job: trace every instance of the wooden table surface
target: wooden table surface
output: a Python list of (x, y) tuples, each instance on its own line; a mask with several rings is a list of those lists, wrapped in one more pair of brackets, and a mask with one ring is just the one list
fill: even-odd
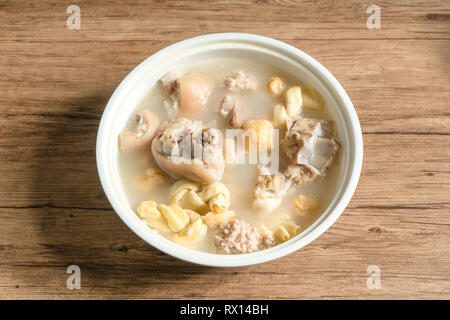
[[(450, 1), (424, 0), (357, 1), (347, 0), (185, 1), (24, 1), (0, 1), (0, 299), (57, 298), (80, 299), (108, 298), (177, 298), (280, 299), (333, 298), (369, 299), (392, 298), (450, 299)], [(214, 32), (250, 32), (282, 40), (310, 54), (330, 70), (347, 91), (357, 110), (364, 136), (364, 160), (361, 178), (354, 197), (341, 217), (326, 233), (302, 250), (266, 264), (237, 268), (217, 268), (197, 266), (175, 259), (149, 246), (126, 227), (111, 208), (99, 182), (95, 161), (95, 140), (100, 117), (111, 94), (127, 73), (145, 58), (174, 42), (194, 36)], [(69, 30), (66, 25), (68, 4), (77, 4), (81, 11), (81, 30)], [(81, 267), (81, 290), (68, 290), (66, 268), (73, 264)], [(367, 9), (372, 3), (381, 7), (381, 30), (366, 28)], [(381, 272), (381, 289), (367, 288), (367, 267), (377, 265)]]

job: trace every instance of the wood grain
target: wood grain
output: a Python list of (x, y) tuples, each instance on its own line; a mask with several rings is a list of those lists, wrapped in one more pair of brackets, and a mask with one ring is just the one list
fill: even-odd
[[(109, 298), (178, 298), (233, 299), (284, 298), (450, 299), (450, 1), (338, 1), (312, 0), (299, 2), (287, 0), (247, 1), (110, 1), (75, 1), (81, 8), (81, 30), (67, 30), (66, 1), (0, 1), (0, 8), (0, 245), (0, 299), (57, 298), (79, 299)], [(106, 103), (116, 86), (131, 69), (154, 52), (176, 41), (200, 34), (227, 31), (251, 32), (280, 39), (305, 51), (323, 63), (344, 86), (356, 107), (364, 134), (364, 164), (359, 186), (349, 206), (339, 220), (321, 237), (302, 250), (275, 261), (256, 266), (237, 268), (209, 268), (182, 262), (153, 249), (130, 231), (115, 214), (105, 197), (98, 179), (95, 162), (95, 142), (98, 123)], [(65, 269), (71, 264), (80, 265), (82, 273), (82, 290), (67, 290)], [(382, 289), (370, 291), (366, 286), (368, 265), (378, 265), (381, 269)], [(366, 8), (372, 4), (381, 5), (381, 30), (368, 30)]]

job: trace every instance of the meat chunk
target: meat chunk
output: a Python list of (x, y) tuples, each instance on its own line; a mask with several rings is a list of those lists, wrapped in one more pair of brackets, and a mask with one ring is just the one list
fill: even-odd
[(294, 117), (286, 120), (287, 128), (287, 132), (281, 142), (281, 146), (288, 158), (296, 164), (301, 164), (310, 166), (317, 169), (322, 175), (329, 166), (339, 150), (339, 146), (336, 141), (325, 137), (332, 135), (333, 130), (331, 124), (323, 120), (307, 119), (299, 117)]
[(335, 135), (335, 125), (334, 121), (330, 120), (320, 120), (321, 128), (322, 132), (321, 137), (328, 138), (333, 138)]
[(119, 134), (119, 148), (124, 151), (132, 150), (136, 150), (143, 149), (150, 146), (150, 144), (158, 129), (160, 125), (160, 122), (158, 116), (146, 110), (141, 114), (136, 115), (136, 131), (124, 131)]
[(338, 153), (339, 147), (338, 143), (333, 139), (322, 138), (318, 138), (315, 146), (313, 154), (309, 160), (309, 164), (314, 167), (318, 169), (320, 172), (324, 172), (331, 164), (337, 153)]
[(285, 137), (281, 141), (281, 147), (284, 151), (290, 160), (298, 164), (307, 164), (308, 160), (313, 154), (315, 145), (318, 137), (314, 135), (302, 134), (296, 131), (287, 131)]
[(221, 224), (218, 229), (214, 237), (214, 242), (217, 249), (220, 253), (235, 254), (251, 253), (268, 247), (273, 245), (269, 237), (262, 237), (255, 227), (244, 221), (237, 219), (231, 219)]
[(250, 75), (241, 70), (235, 70), (229, 75), (224, 78), (224, 85), (228, 90), (238, 92), (242, 92), (255, 90), (257, 89), (257, 85), (254, 79), (251, 78)]
[(176, 118), (179, 113), (186, 116), (194, 115), (200, 112), (203, 112), (203, 109), (211, 92), (214, 83), (210, 77), (200, 74), (185, 74), (184, 69), (176, 69), (168, 72), (159, 80), (166, 89), (170, 99), (165, 101), (165, 106), (168, 110), (171, 117)]
[(299, 186), (303, 186), (308, 184), (312, 182), (320, 173), (317, 169), (309, 165), (300, 164), (300, 165), (296, 164), (292, 164), (287, 167), (283, 173), (286, 178), (290, 181), (292, 185)]
[(280, 172), (270, 173), (267, 168), (261, 167), (260, 170), (260, 174), (257, 178), (253, 204), (254, 209), (260, 212), (264, 212), (269, 213), (276, 209), (280, 204), (283, 198), (286, 194), (290, 186), (290, 181), (282, 174)]
[(228, 94), (222, 99), (220, 107), (219, 114), (223, 117), (228, 120), (229, 125), (234, 128), (240, 128), (244, 124), (245, 118), (242, 108), (241, 104), (236, 102), (236, 98)]
[(299, 116), (292, 117), (287, 119), (286, 123), (288, 131), (294, 131), (300, 134), (309, 135), (322, 136), (323, 133), (322, 128), (322, 124), (320, 120), (303, 118)]
[(306, 134), (324, 137), (331, 138), (334, 134), (333, 121), (321, 120), (304, 118), (300, 116), (294, 116), (296, 117), (291, 117), (286, 120), (286, 126), (288, 131), (295, 131), (301, 134)]
[(221, 133), (216, 129), (198, 125), (190, 120), (182, 117), (174, 121), (154, 138), (151, 149), (154, 158), (159, 167), (175, 179), (184, 178), (203, 183), (210, 184), (222, 179), (225, 166), (225, 161), (223, 155)]
[(212, 91), (213, 83), (212, 79), (207, 76), (199, 74), (187, 74), (177, 80), (180, 110), (181, 115), (193, 115), (204, 111), (204, 107), (206, 103), (208, 98)]
[(175, 69), (168, 72), (160, 79), (161, 83), (163, 86), (167, 91), (169, 95), (171, 95), (175, 94), (178, 88), (177, 80), (182, 77), (185, 73), (185, 70), (181, 68), (177, 69)]

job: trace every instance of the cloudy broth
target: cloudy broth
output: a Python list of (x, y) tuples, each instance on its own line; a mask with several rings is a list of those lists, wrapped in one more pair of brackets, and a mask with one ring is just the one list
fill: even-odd
[[(245, 221), (258, 228), (262, 225), (270, 227), (289, 219), (297, 224), (304, 230), (310, 226), (325, 210), (336, 193), (339, 176), (340, 151), (334, 163), (323, 176), (318, 176), (313, 182), (302, 187), (291, 187), (277, 209), (270, 213), (258, 213), (252, 206), (252, 200), (257, 174), (257, 164), (246, 164), (226, 165), (223, 177), (221, 181), (231, 192), (231, 209), (235, 212), (237, 218)], [(274, 76), (280, 76), (285, 82), (287, 88), (292, 86), (303, 85), (291, 75), (259, 62), (242, 59), (225, 59), (212, 59), (186, 67), (186, 72), (198, 73), (207, 75), (214, 79), (216, 84), (206, 103), (206, 111), (190, 118), (209, 122), (215, 121), (213, 126), (220, 130), (225, 130), (227, 126), (226, 120), (220, 116), (218, 112), (221, 100), (227, 94), (227, 89), (221, 85), (222, 78), (232, 70), (240, 69), (252, 75), (258, 84), (258, 89), (241, 95), (241, 101), (246, 119), (265, 119), (272, 120), (272, 111), (275, 104), (283, 101), (283, 96), (275, 96), (267, 90), (266, 85), (269, 79)], [(152, 188), (141, 188), (136, 185), (136, 179), (151, 167), (157, 168), (149, 148), (143, 151), (135, 152), (119, 152), (118, 161), (122, 186), (130, 206), (135, 212), (139, 204), (144, 201), (153, 200), (159, 203), (168, 204), (170, 189), (175, 180), (167, 176), (165, 180)], [(125, 129), (134, 130), (136, 114), (144, 110), (148, 110), (158, 115), (162, 122), (169, 120), (168, 114), (163, 102), (168, 96), (164, 87), (158, 82), (139, 103), (130, 117)], [(300, 194), (314, 195), (318, 200), (319, 208), (312, 213), (305, 215), (297, 215), (293, 204), (295, 197)], [(207, 235), (197, 243), (185, 246), (206, 252), (217, 253), (212, 239), (214, 230), (208, 228)], [(324, 112), (316, 113), (303, 108), (302, 116), (328, 120), (332, 120), (325, 105)], [(286, 167), (287, 161), (280, 147), (280, 172)], [(280, 129), (279, 138), (283, 138), (284, 132)], [(341, 140), (336, 135), (336, 141)]]

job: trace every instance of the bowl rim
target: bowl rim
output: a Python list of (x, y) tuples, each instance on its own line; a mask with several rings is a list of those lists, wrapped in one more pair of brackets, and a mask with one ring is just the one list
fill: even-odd
[[(316, 60), (301, 50), (284, 42), (260, 35), (245, 33), (213, 33), (193, 37), (172, 44), (156, 52), (136, 66), (121, 82), (115, 90), (108, 102), (102, 115), (97, 135), (96, 148), (96, 162), (101, 185), (112, 207), (126, 225), (142, 239), (157, 249), (176, 258), (196, 264), (219, 267), (230, 267), (251, 265), (270, 261), (289, 254), (309, 244), (327, 230), (340, 216), (348, 204), (355, 190), (361, 173), (363, 154), (363, 142), (360, 124), (354, 107), (349, 97), (341, 85), (329, 71)], [(155, 239), (154, 234), (136, 225), (127, 212), (123, 212), (120, 204), (108, 182), (107, 172), (103, 165), (106, 160), (102, 152), (102, 145), (105, 140), (107, 121), (118, 99), (132, 79), (150, 64), (171, 52), (193, 47), (211, 42), (222, 42), (225, 41), (236, 41), (255, 44), (273, 49), (292, 58), (309, 69), (330, 92), (335, 99), (340, 101), (339, 105), (344, 108), (348, 117), (348, 131), (351, 135), (354, 151), (350, 156), (349, 162), (350, 170), (350, 176), (341, 197), (328, 215), (321, 222), (302, 237), (285, 245), (279, 245), (269, 249), (246, 254), (234, 255), (229, 255), (206, 253), (184, 247), (180, 245), (173, 246), (165, 245)]]

